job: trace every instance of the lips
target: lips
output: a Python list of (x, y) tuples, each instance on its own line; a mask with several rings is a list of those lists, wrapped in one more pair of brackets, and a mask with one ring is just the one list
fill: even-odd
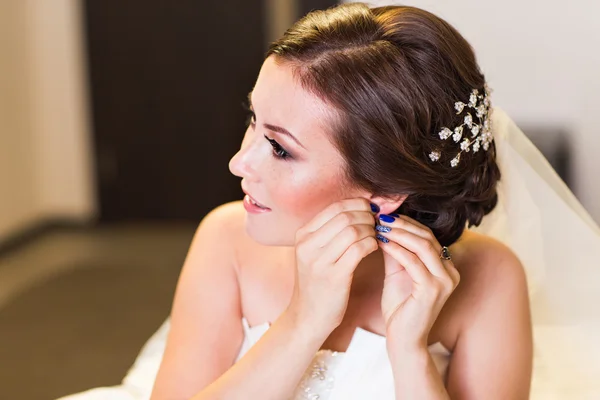
[(250, 196), (249, 196), (251, 201), (256, 205), (261, 208), (267, 209), (269, 208), (265, 206), (258, 202), (253, 198)]
[(257, 205), (262, 208), (269, 209), (269, 208), (256, 200), (248, 191), (243, 188), (242, 187), (243, 192), (248, 195), (251, 201)]

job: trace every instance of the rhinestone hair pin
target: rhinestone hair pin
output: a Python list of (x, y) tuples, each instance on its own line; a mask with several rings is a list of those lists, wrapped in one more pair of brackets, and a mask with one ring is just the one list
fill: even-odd
[[(447, 127), (443, 127), (438, 134), (441, 140), (448, 140), (451, 136), (453, 141), (460, 144), (460, 151), (450, 162), (451, 167), (456, 167), (463, 152), (468, 152), (472, 149), (474, 154), (482, 148), (487, 151), (493, 139), (491, 131), (491, 125), (489, 116), (490, 112), (490, 90), (486, 83), (484, 86), (484, 93), (481, 95), (477, 89), (473, 89), (470, 95), (469, 102), (466, 104), (458, 100), (454, 106), (457, 116), (466, 111), (462, 124), (456, 127), (452, 130)], [(434, 162), (439, 160), (441, 156), (441, 151), (436, 149), (429, 154), (429, 158)], [(479, 123), (474, 122), (473, 112)]]

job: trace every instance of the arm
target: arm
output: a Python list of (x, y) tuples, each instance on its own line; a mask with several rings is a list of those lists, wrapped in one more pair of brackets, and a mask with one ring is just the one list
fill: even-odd
[(223, 399), (228, 400), (246, 400), (250, 398), (255, 398), (279, 400), (290, 397), (324, 339), (318, 339), (310, 329), (301, 329), (294, 322), (289, 313), (284, 313), (249, 351), (237, 363), (218, 379), (195, 396), (193, 400)]
[(453, 308), (453, 312), (461, 315), (461, 329), (452, 354), (446, 388), (425, 345), (419, 346), (403, 346), (402, 338), (392, 335), (388, 344), (388, 350), (394, 375), (397, 398), (432, 399), (528, 399), (532, 366), (532, 337), (528, 294), (525, 273), (519, 260), (510, 250), (498, 242), (486, 241), (488, 256), (483, 263), (477, 262), (461, 270), (461, 283), (446, 305)]
[(242, 359), (234, 363), (243, 339), (242, 316), (235, 262), (233, 243), (239, 239), (238, 235), (244, 231), (244, 219), (234, 206), (224, 205), (214, 210), (204, 218), (195, 235), (181, 273), (176, 292), (171, 317), (171, 329), (168, 337), (165, 351), (152, 394), (151, 400), (195, 399), (245, 399), (258, 396), (265, 399), (280, 399), (289, 396), (324, 339), (315, 340), (316, 332), (307, 333), (298, 327), (289, 313), (284, 313)]
[[(528, 399), (532, 365), (532, 333), (528, 294), (524, 270), (519, 260), (509, 248), (494, 239), (475, 235), (469, 246), (482, 251), (470, 252), (468, 258), (462, 257), (460, 274), (450, 259), (441, 259), (441, 246), (429, 228), (406, 216), (399, 216), (394, 219), (387, 216), (383, 222), (391, 227), (380, 246), (384, 251), (386, 275), (382, 297), (382, 311), (386, 321), (389, 355), (392, 366), (396, 393), (399, 398), (422, 399)], [(433, 322), (437, 320), (442, 306), (450, 310), (454, 316), (452, 325), (457, 337), (450, 363), (446, 390), (427, 350), (427, 341)]]
[(228, 241), (221, 239), (232, 233), (226, 233), (222, 226), (226, 223), (232, 224), (235, 210), (228, 205), (223, 205), (208, 213), (198, 227), (191, 244), (179, 278), (171, 312), (171, 324), (162, 361), (154, 384), (151, 400), (176, 399), (188, 399), (223, 373), (233, 362), (243, 339), (239, 293), (232, 252), (232, 247)]
[(403, 345), (392, 338), (388, 342), (388, 353), (392, 367), (394, 378), (394, 386), (397, 399), (414, 399), (433, 400), (450, 399), (440, 375), (437, 370), (426, 346), (406, 348), (402, 346)]

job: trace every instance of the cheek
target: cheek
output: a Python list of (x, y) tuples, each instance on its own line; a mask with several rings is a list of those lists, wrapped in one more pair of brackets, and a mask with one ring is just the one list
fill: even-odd
[(308, 171), (302, 174), (297, 169), (290, 174), (282, 173), (270, 178), (269, 198), (273, 213), (249, 217), (247, 228), (251, 236), (257, 241), (265, 245), (280, 246), (294, 246), (296, 231), (307, 224), (320, 212), (333, 203), (347, 197), (340, 179), (336, 176), (332, 176), (330, 170), (322, 172)]
[(313, 216), (337, 199), (337, 193), (331, 190), (331, 187), (319, 186), (315, 186), (315, 184), (301, 185), (303, 186), (292, 187), (287, 190), (279, 191), (277, 204), (281, 204), (287, 213), (291, 216), (302, 219), (306, 219)]
[(295, 179), (280, 187), (275, 193), (275, 204), (279, 205), (279, 210), (291, 224), (297, 229), (309, 222), (312, 218), (331, 204), (344, 198), (339, 179), (332, 177), (314, 179), (315, 174), (310, 177), (305, 179)]

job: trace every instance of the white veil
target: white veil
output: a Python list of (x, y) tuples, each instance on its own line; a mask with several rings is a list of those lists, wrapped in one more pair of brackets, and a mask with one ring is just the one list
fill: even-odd
[[(600, 306), (600, 230), (542, 155), (510, 118), (500, 109), (494, 108), (492, 114), (492, 131), (496, 141), (497, 158), (502, 174), (499, 190), (499, 203), (492, 213), (485, 217), (481, 225), (473, 230), (495, 237), (512, 248), (521, 260), (527, 271), (534, 323), (534, 366), (531, 399), (540, 400), (565, 399), (600, 399), (600, 344), (596, 341), (600, 336), (600, 312), (595, 309)], [(120, 386), (94, 389), (67, 397), (61, 400), (133, 400), (148, 399), (162, 357), (169, 328), (169, 318), (148, 341)]]
[(494, 108), (492, 114), (492, 129), (496, 143), (497, 159), (502, 175), (499, 185), (499, 203), (492, 213), (486, 216), (480, 226), (471, 229), (499, 239), (514, 250), (526, 269), (530, 292), (534, 332), (534, 369), (531, 398), (538, 399), (600, 399), (600, 344), (597, 340), (600, 336), (600, 229), (538, 150), (502, 109)]

